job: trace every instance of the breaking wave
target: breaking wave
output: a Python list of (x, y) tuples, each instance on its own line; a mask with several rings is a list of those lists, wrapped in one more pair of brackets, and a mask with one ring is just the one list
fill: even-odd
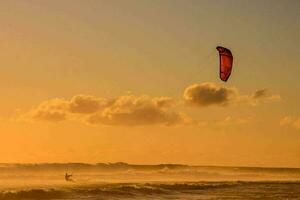
[(129, 183), (127, 184), (121, 183), (84, 186), (79, 186), (70, 188), (50, 189), (34, 189), (15, 191), (2, 191), (0, 194), (0, 200), (9, 200), (30, 199), (34, 200), (39, 199), (80, 199), (88, 197), (91, 199), (129, 199), (139, 199), (139, 197), (152, 197), (149, 199), (156, 197), (166, 197), (170, 195), (177, 196), (183, 195), (187, 197), (190, 195), (200, 195), (219, 194), (230, 197), (231, 194), (240, 195), (243, 197), (249, 197), (249, 190), (252, 189), (252, 193), (256, 195), (255, 197), (259, 197), (259, 195), (265, 195), (269, 193), (271, 195), (277, 195), (278, 199), (288, 198), (292, 199), (300, 195), (300, 182), (252, 182), (237, 181), (233, 182), (208, 182), (174, 183), (151, 183), (137, 184)]
[(11, 200), (30, 199), (53, 199), (62, 198), (64, 197), (64, 193), (63, 191), (53, 190), (33, 189), (29, 190), (24, 190), (12, 192), (13, 191), (5, 192), (1, 192), (0, 195), (0, 199), (3, 200)]

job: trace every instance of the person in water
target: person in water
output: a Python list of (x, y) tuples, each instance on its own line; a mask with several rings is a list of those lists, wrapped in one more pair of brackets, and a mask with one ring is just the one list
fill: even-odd
[(66, 173), (65, 176), (65, 180), (68, 181), (73, 181), (73, 179), (71, 177), (74, 175)]

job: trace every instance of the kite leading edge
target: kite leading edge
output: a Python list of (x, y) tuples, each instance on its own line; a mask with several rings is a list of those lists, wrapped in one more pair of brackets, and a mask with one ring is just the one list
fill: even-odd
[(217, 49), (219, 53), (220, 67), (220, 78), (221, 80), (226, 82), (230, 76), (231, 74), (233, 62), (233, 58), (232, 54), (230, 50), (224, 47), (218, 46), (215, 48)]

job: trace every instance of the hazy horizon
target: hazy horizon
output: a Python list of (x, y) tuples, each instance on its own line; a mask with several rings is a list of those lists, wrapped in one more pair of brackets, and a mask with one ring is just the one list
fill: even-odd
[(130, 163), (119, 161), (121, 162), (97, 162), (93, 163), (77, 162), (55, 162), (27, 163), (0, 163), (0, 167), (4, 167), (6, 166), (10, 167), (19, 166), (56, 166), (54, 165), (61, 166), (80, 166), (110, 166), (119, 166), (136, 167), (134, 166), (140, 167), (144, 166), (149, 167), (169, 167), (167, 166), (174, 167), (200, 167), (207, 168), (205, 167), (218, 168), (243, 168), (248, 169), (246, 168), (252, 169), (250, 168), (265, 169), (300, 169), (300, 167), (296, 167), (276, 166), (249, 166), (221, 165), (192, 165), (180, 163), (153, 163), (148, 164)]

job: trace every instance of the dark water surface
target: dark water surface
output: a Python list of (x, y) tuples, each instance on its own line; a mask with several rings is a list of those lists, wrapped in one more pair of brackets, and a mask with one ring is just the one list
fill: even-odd
[(211, 182), (175, 183), (147, 183), (141, 184), (127, 183), (129, 184), (122, 183), (82, 186), (78, 186), (63, 188), (58, 187), (50, 189), (30, 189), (14, 191), (3, 191), (0, 195), (0, 199), (6, 200), (13, 199), (66, 199), (64, 200), (87, 199), (93, 200), (102, 199), (151, 199), (188, 199), (192, 200), (201, 199), (205, 200), (222, 199), (280, 199), (300, 199), (300, 182), (273, 182)]

